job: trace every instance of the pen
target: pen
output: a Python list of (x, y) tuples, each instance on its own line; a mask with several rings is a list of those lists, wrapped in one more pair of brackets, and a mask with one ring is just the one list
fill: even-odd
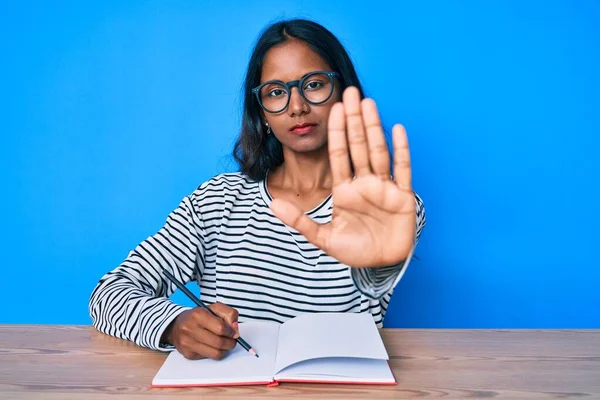
[[(191, 292), (182, 284), (168, 271), (164, 269), (163, 273), (170, 280), (180, 289), (197, 305), (207, 310), (213, 315), (219, 318), (221, 318), (216, 314), (204, 303)], [(251, 354), (258, 358), (259, 356), (253, 348), (240, 336), (236, 339), (239, 344)]]

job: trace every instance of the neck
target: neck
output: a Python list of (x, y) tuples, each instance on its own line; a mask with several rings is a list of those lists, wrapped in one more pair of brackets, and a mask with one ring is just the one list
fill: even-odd
[(297, 193), (308, 193), (320, 190), (331, 190), (332, 186), (332, 178), (328, 154), (327, 145), (323, 148), (315, 152), (307, 153), (297, 153), (285, 148), (284, 149), (284, 163), (270, 174), (271, 181), (281, 188), (292, 190)]

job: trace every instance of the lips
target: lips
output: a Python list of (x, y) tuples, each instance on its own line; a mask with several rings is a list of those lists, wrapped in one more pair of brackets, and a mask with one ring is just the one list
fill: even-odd
[(296, 134), (305, 134), (309, 133), (313, 130), (314, 130), (317, 125), (318, 124), (310, 123), (305, 123), (301, 124), (297, 124), (290, 128), (290, 131)]

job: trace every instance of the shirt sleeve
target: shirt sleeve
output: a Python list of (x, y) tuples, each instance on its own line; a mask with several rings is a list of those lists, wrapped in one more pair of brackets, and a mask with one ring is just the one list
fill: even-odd
[(415, 193), (416, 211), (415, 241), (407, 258), (403, 262), (394, 265), (376, 268), (350, 268), (352, 278), (355, 285), (360, 292), (369, 298), (384, 300), (386, 307), (390, 299), (391, 293), (403, 275), (413, 256), (414, 250), (419, 240), (426, 221), (424, 205), (419, 195)]
[(178, 288), (163, 275), (162, 271), (168, 269), (182, 284), (187, 284), (196, 278), (197, 274), (202, 274), (203, 256), (203, 227), (201, 219), (195, 210), (192, 197), (188, 196), (182, 200), (177, 208), (169, 214), (165, 224), (157, 233), (149, 237), (135, 247), (118, 267), (104, 275), (97, 284), (90, 297), (89, 310), (95, 329), (112, 336), (132, 341), (138, 345), (152, 349), (166, 351), (173, 346), (161, 346), (160, 339), (165, 329), (178, 315), (189, 308), (175, 304), (168, 297)]

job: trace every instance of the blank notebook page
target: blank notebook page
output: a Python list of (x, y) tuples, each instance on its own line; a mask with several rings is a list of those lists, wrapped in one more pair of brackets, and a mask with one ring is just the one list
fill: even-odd
[(394, 383), (395, 379), (386, 360), (355, 358), (321, 358), (323, 359), (310, 360), (291, 365), (276, 375), (276, 380), (319, 380), (341, 382), (356, 382), (358, 381), (368, 383)]
[(176, 350), (171, 353), (153, 380), (152, 385), (184, 385), (230, 383), (271, 382), (273, 377), (273, 367), (277, 351), (276, 346), (280, 324), (272, 322), (246, 322), (239, 325), (241, 335), (256, 351), (261, 358), (256, 358), (238, 344), (224, 359), (217, 361), (209, 359), (197, 360), (189, 360), (185, 358)]
[(372, 316), (368, 313), (328, 313), (327, 318), (327, 323), (323, 325), (323, 314), (305, 314), (288, 321), (281, 325), (279, 336), (278, 351), (275, 366), (275, 373), (297, 362), (311, 359), (327, 357), (346, 357), (367, 358), (387, 360), (388, 356)]

